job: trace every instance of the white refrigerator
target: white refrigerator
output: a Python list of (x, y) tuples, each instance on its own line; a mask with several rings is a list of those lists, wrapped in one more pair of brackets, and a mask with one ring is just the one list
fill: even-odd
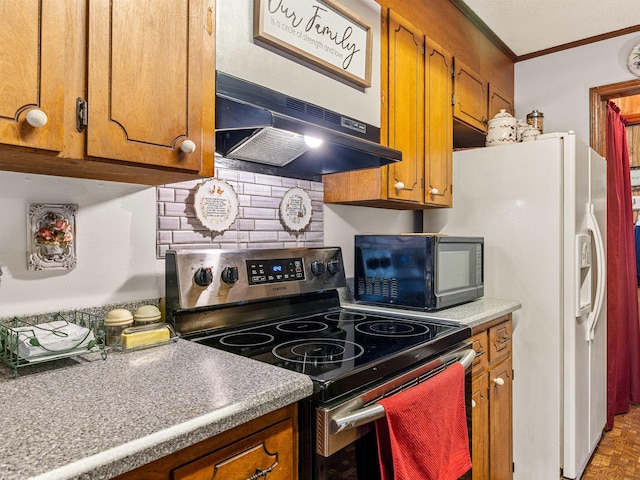
[(514, 480), (535, 480), (580, 477), (602, 434), (606, 417), (606, 161), (575, 136), (573, 132), (541, 135), (536, 141), (459, 151), (453, 154), (453, 209), (424, 211), (424, 231), (460, 235), (484, 236), (485, 240), (485, 296), (520, 300), (523, 308), (514, 312), (513, 349), (513, 438)]

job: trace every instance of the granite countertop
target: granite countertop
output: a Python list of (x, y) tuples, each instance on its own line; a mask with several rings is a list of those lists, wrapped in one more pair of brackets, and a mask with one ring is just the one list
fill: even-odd
[(347, 303), (344, 305), (348, 307), (361, 309), (374, 310), (380, 312), (388, 312), (391, 310), (402, 315), (413, 316), (425, 319), (438, 319), (451, 321), (469, 326), (472, 329), (507, 314), (522, 308), (521, 302), (513, 300), (490, 298), (483, 297), (474, 301), (450, 308), (437, 311), (418, 311), (414, 309), (396, 309), (388, 307), (373, 307), (369, 304)]
[(312, 393), (312, 381), (304, 375), (180, 339), (172, 344), (126, 353), (110, 353), (105, 361), (96, 353), (20, 368), (16, 379), (12, 379), (10, 369), (0, 364), (0, 403), (3, 407), (3, 418), (0, 424), (0, 480), (48, 479), (107, 479), (132, 469), (304, 398)]
[(487, 298), (483, 297), (477, 300), (454, 307), (435, 312), (429, 312), (428, 317), (459, 322), (464, 324), (472, 328), (476, 327), (512, 312), (518, 310), (522, 307), (521, 303), (517, 301), (505, 299)]

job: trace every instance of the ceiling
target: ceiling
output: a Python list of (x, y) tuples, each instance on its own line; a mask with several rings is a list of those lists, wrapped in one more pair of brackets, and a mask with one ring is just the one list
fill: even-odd
[(622, 34), (640, 30), (640, 2), (635, 0), (462, 0), (486, 25), (518, 58), (556, 47), (615, 32)]

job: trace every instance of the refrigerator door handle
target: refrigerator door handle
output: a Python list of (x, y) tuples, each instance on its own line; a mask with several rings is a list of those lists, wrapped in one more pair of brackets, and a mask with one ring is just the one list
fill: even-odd
[(586, 340), (589, 342), (593, 340), (596, 326), (604, 300), (606, 281), (606, 255), (603, 238), (596, 218), (594, 212), (594, 205), (591, 203), (587, 203), (587, 227), (593, 234), (595, 242), (597, 273), (596, 291), (594, 305), (588, 316), (587, 321)]

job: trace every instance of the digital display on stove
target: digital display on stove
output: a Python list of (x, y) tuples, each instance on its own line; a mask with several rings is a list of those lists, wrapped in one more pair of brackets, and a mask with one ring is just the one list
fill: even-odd
[(249, 280), (249, 285), (257, 285), (306, 280), (302, 258), (297, 258), (278, 259), (256, 260), (246, 260), (247, 275)]

